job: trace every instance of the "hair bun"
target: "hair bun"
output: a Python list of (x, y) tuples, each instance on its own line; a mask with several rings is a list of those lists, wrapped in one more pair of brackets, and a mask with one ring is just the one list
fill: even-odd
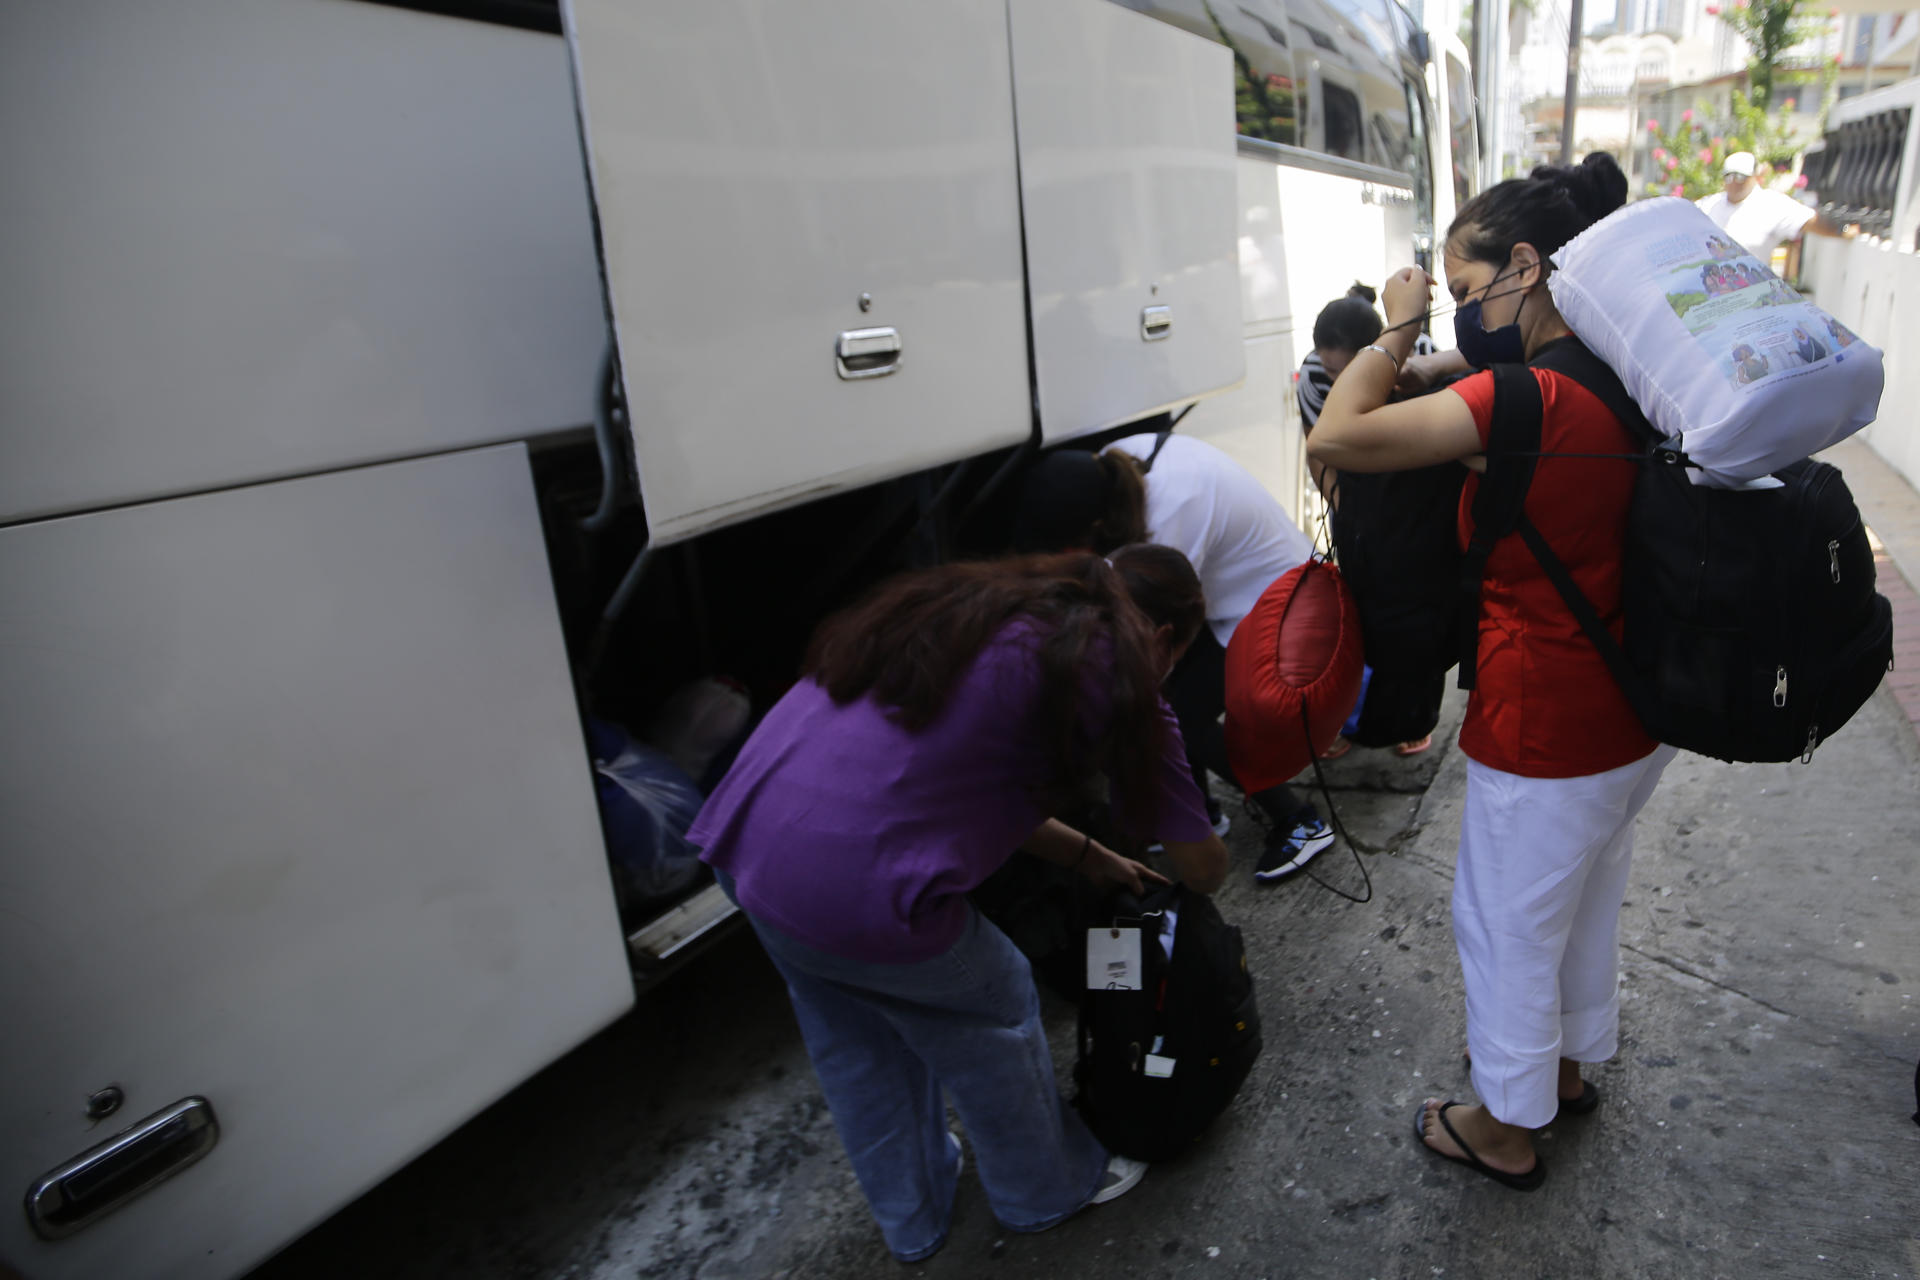
[(1530, 175), (1531, 179), (1545, 182), (1563, 192), (1578, 212), (1583, 228), (1619, 209), (1625, 202), (1628, 186), (1626, 177), (1611, 154), (1604, 152), (1591, 152), (1576, 166), (1538, 165)]
[(1370, 305), (1377, 301), (1377, 295), (1375, 290), (1363, 282), (1356, 281), (1347, 291), (1345, 297), (1361, 299)]
[(1621, 208), (1626, 201), (1629, 182), (1614, 157), (1606, 151), (1596, 151), (1588, 154), (1577, 168), (1569, 169), (1569, 193), (1584, 214), (1596, 221)]

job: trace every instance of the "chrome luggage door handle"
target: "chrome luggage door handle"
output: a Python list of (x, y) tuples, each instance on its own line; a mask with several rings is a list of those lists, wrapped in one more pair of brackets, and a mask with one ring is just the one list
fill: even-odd
[(896, 372), (901, 365), (902, 342), (896, 328), (889, 326), (845, 331), (839, 335), (835, 350), (837, 375), (844, 380), (859, 380), (885, 376)]
[(1147, 341), (1158, 341), (1167, 338), (1171, 334), (1172, 319), (1170, 306), (1159, 305), (1142, 308), (1140, 325), (1142, 340)]
[(219, 1125), (206, 1098), (188, 1097), (156, 1113), (44, 1175), (27, 1194), (26, 1209), (32, 1230), (43, 1239), (58, 1239), (74, 1233), (204, 1157), (219, 1141)]

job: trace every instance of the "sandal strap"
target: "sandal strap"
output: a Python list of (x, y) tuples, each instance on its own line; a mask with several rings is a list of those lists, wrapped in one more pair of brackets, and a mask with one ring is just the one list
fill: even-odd
[(1436, 1114), (1443, 1128), (1473, 1167), (1478, 1171), (1506, 1185), (1513, 1185), (1519, 1180), (1529, 1178), (1539, 1167), (1537, 1153), (1535, 1168), (1521, 1173), (1511, 1173), (1496, 1168), (1484, 1162), (1453, 1127), (1447, 1117), (1447, 1109), (1464, 1104), (1454, 1101), (1444, 1103), (1437, 1109)]

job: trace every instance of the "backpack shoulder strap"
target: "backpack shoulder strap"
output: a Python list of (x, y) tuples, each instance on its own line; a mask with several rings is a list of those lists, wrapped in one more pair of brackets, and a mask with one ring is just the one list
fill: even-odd
[(1145, 460), (1140, 463), (1140, 471), (1144, 475), (1150, 472), (1155, 461), (1173, 433), (1173, 428), (1170, 426), (1157, 433), (1153, 448)]
[(1632, 669), (1621, 647), (1599, 617), (1594, 607), (1574, 580), (1566, 565), (1551, 548), (1531, 521), (1522, 515), (1518, 521), (1517, 531), (1603, 660), (1636, 714), (1645, 723), (1649, 722), (1644, 691), (1639, 677)]
[(1589, 391), (1607, 408), (1636, 439), (1644, 444), (1658, 443), (1662, 439), (1630, 396), (1616, 372), (1575, 337), (1567, 337), (1549, 344), (1535, 355), (1533, 366), (1562, 374)]
[(1480, 479), (1471, 510), (1473, 530), (1461, 562), (1461, 592), (1458, 687), (1473, 689), (1477, 666), (1479, 602), (1486, 563), (1495, 544), (1518, 528), (1540, 450), (1544, 407), (1539, 385), (1531, 369), (1523, 364), (1493, 365), (1494, 391), (1485, 471)]
[[(1524, 513), (1523, 506), (1536, 458), (1501, 457), (1508, 450), (1539, 454), (1544, 407), (1533, 367), (1561, 373), (1593, 392), (1635, 436), (1645, 441), (1658, 437), (1612, 370), (1575, 339), (1564, 339), (1536, 354), (1534, 366), (1495, 365), (1495, 401), (1487, 454), (1488, 468), (1474, 505), (1475, 533), (1462, 567), (1471, 577), (1471, 648), (1462, 648), (1460, 688), (1472, 688), (1470, 672), (1477, 659), (1477, 624), (1480, 581), (1493, 542), (1510, 531), (1518, 533), (1600, 655), (1636, 714), (1647, 721), (1645, 691), (1620, 647), (1563, 562)], [(1483, 518), (1482, 501), (1490, 488), (1496, 491)], [(1483, 541), (1483, 529), (1493, 535), (1474, 558)]]

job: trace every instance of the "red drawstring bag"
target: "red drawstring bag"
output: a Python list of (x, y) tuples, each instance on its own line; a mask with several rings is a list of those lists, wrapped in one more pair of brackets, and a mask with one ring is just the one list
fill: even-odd
[(1226, 746), (1239, 785), (1250, 794), (1286, 782), (1331, 748), (1361, 692), (1363, 649), (1356, 604), (1337, 567), (1312, 558), (1272, 583), (1233, 633), (1225, 661)]

